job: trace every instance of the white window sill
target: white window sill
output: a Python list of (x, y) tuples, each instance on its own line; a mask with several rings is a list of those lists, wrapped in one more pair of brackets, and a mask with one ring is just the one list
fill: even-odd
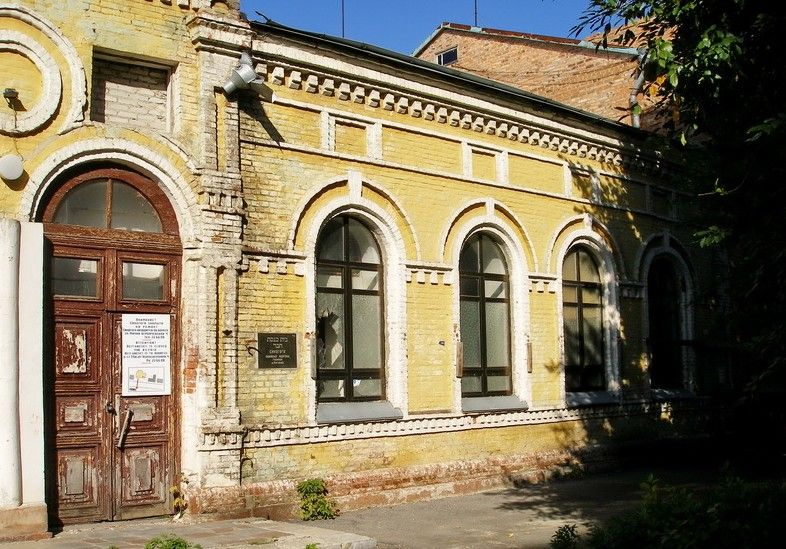
[(386, 401), (360, 401), (358, 402), (334, 402), (318, 403), (317, 407), (316, 420), (318, 424), (330, 424), (396, 420), (404, 418), (402, 411)]
[(686, 389), (651, 389), (651, 399), (657, 401), (678, 399), (695, 398), (697, 395)]
[(528, 409), (527, 403), (514, 395), (508, 396), (498, 396), (462, 398), (462, 412), (469, 414), (489, 412), (518, 411), (522, 411)]
[(596, 405), (609, 404), (618, 404), (620, 400), (618, 393), (609, 391), (588, 391), (584, 392), (566, 392), (566, 407), (575, 407)]

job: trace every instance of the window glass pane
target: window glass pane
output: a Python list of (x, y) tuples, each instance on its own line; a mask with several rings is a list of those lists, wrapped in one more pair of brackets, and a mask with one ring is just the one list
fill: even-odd
[(344, 260), (343, 231), (343, 218), (338, 217), (329, 221), (321, 231), (319, 237), (317, 248), (317, 259), (340, 261)]
[(94, 227), (106, 228), (106, 187), (107, 181), (102, 179), (82, 183), (69, 191), (59, 205), (54, 218), (55, 223)]
[(506, 267), (504, 257), (500, 247), (488, 237), (483, 237), (481, 240), (483, 248), (482, 250), (483, 266), (482, 264), (483, 273), (505, 275), (506, 273)]
[(506, 284), (504, 281), (494, 280), (484, 280), (485, 292), (485, 298), (498, 298), (503, 299), (507, 297)]
[(510, 384), (510, 377), (506, 375), (499, 376), (487, 376), (487, 392), (510, 392), (511, 389)]
[(353, 379), (353, 397), (375, 397), (382, 398), (382, 388), (380, 379)]
[(581, 372), (580, 367), (566, 368), (565, 378), (566, 382), (566, 390), (570, 392), (571, 391), (578, 391), (583, 389), (581, 379)]
[(348, 261), (378, 264), (380, 263), (380, 254), (375, 240), (371, 232), (361, 222), (351, 218), (348, 221)]
[(98, 261), (91, 259), (68, 258), (55, 256), (52, 260), (52, 290), (54, 295), (90, 297), (97, 297), (97, 281)]
[(479, 279), (474, 277), (461, 276), (460, 279), (460, 294), (467, 296), (479, 297)]
[(459, 270), (463, 272), (474, 273), (480, 272), (479, 263), (479, 236), (473, 236), (465, 244), (462, 249), (459, 262)]
[(509, 364), (509, 339), (508, 308), (507, 303), (486, 302), (485, 307), (486, 335), (486, 366), (491, 368), (494, 367), (507, 367)]
[(601, 288), (598, 286), (583, 286), (582, 289), (582, 299), (583, 303), (588, 304), (601, 304)]
[(567, 302), (576, 303), (578, 295), (577, 290), (577, 286), (565, 284), (563, 287), (563, 302)]
[(375, 295), (352, 295), (352, 340), (353, 368), (361, 368), (366, 369), (381, 368), (382, 364), (381, 355), (381, 322), (380, 297)]
[(322, 379), (318, 381), (318, 398), (322, 399), (341, 398), (345, 397), (344, 388), (344, 380), (326, 380)]
[(379, 272), (377, 271), (352, 269), (352, 289), (357, 290), (379, 290)]
[(577, 281), (576, 268), (576, 259), (577, 251), (571, 251), (565, 258), (563, 265), (563, 269), (562, 274), (563, 280), (572, 281)]
[(342, 277), (343, 269), (339, 267), (323, 266), (318, 266), (316, 280), (317, 287), (322, 288), (343, 288), (343, 282)]
[(480, 307), (480, 303), (475, 301), (460, 300), (460, 330), (461, 340), (463, 344), (464, 368), (481, 367), (480, 330), (480, 319), (479, 315)]
[(122, 267), (122, 294), (124, 299), (157, 300), (164, 300), (165, 269), (164, 265), (129, 262), (123, 262)]
[(603, 337), (601, 307), (586, 307), (582, 309), (583, 315), (583, 321), (585, 352), (585, 364), (601, 364), (603, 355)]
[(578, 309), (576, 306), (564, 306), (563, 311), (564, 335), (565, 357), (566, 365), (571, 365), (580, 364), (580, 345), (579, 338)]
[(482, 385), (480, 373), (476, 375), (466, 375), (462, 377), (461, 382), (462, 394), (481, 393), (482, 391)]
[(318, 332), (317, 351), (319, 368), (338, 369), (345, 369), (345, 337), (343, 321), (344, 317), (344, 294), (336, 294), (317, 292), (317, 328)]
[(126, 183), (114, 181), (112, 185), (112, 195), (111, 228), (134, 231), (159, 233), (163, 230), (157, 213), (147, 199), (135, 189)]
[(582, 250), (579, 253), (579, 259), (580, 275), (582, 282), (591, 282), (600, 283), (600, 278), (598, 269), (592, 257), (586, 252)]

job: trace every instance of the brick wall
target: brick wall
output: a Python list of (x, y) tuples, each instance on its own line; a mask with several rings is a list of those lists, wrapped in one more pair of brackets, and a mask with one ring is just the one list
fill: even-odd
[(583, 110), (625, 123), (630, 123), (628, 98), (634, 81), (637, 64), (635, 55), (625, 55), (594, 50), (573, 44), (568, 40), (515, 36), (484, 29), (484, 32), (469, 32), (442, 26), (437, 35), (417, 56), (422, 59), (436, 63), (437, 54), (454, 47), (458, 48), (458, 60), (449, 67), (511, 85)]
[(151, 129), (163, 132), (167, 130), (168, 116), (168, 91), (169, 70), (127, 63), (121, 61), (98, 58), (94, 58), (93, 63), (91, 98), (91, 120), (116, 125)]

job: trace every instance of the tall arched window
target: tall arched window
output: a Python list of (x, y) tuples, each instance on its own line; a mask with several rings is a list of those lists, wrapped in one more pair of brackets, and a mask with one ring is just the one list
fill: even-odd
[(597, 263), (588, 249), (582, 246), (577, 246), (566, 255), (563, 265), (562, 277), (563, 281), (563, 322), (565, 355), (565, 371), (566, 391), (570, 392), (606, 390), (606, 381), (604, 359), (603, 288)]
[(463, 371), (461, 384), (463, 397), (511, 395), (511, 362), (508, 271), (505, 259), (500, 247), (488, 234), (478, 233), (467, 239), (462, 249), (459, 262), (460, 280), (460, 334), (463, 347)]
[(370, 230), (357, 219), (343, 215), (331, 219), (322, 229), (317, 240), (316, 255), (316, 300), (317, 348), (317, 399), (321, 402), (384, 400), (384, 372), (382, 264), (379, 246)]
[(660, 389), (676, 389), (683, 388), (682, 330), (682, 321), (680, 313), (681, 291), (678, 278), (672, 262), (668, 257), (661, 255), (653, 260), (650, 266), (647, 281), (649, 336), (648, 342), (650, 358), (649, 363), (649, 374), (652, 388)]

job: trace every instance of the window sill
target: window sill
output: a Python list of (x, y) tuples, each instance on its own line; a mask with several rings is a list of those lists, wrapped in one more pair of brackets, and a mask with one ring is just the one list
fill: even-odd
[(575, 407), (596, 405), (609, 404), (619, 404), (619, 393), (608, 391), (588, 391), (586, 392), (570, 392), (566, 393), (566, 407)]
[(318, 424), (332, 424), (377, 421), (385, 421), (403, 419), (403, 412), (386, 401), (361, 401), (359, 402), (335, 402), (319, 403), (317, 407), (316, 420)]
[(657, 401), (661, 401), (679, 399), (691, 399), (696, 398), (696, 395), (690, 391), (685, 389), (651, 389), (651, 399)]
[(527, 403), (514, 395), (508, 396), (472, 397), (466, 398), (462, 398), (462, 412), (469, 414), (491, 412), (516, 411), (522, 411), (528, 409)]

